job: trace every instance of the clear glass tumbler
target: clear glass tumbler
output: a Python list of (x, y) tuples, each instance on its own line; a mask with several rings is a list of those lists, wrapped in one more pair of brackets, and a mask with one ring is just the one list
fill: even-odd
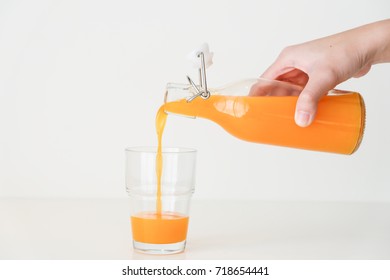
[(182, 252), (185, 248), (189, 217), (189, 212), (190, 200), (195, 188), (195, 180), (196, 150), (187, 148), (162, 148), (162, 165), (160, 191), (159, 190), (157, 166), (156, 167), (157, 147), (135, 147), (126, 149), (126, 189), (130, 198), (130, 203), (131, 221), (133, 240), (133, 246), (136, 251), (152, 254), (170, 254)]

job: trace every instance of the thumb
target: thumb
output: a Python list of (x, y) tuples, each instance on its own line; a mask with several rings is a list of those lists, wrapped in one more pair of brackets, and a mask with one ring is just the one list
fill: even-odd
[(326, 95), (329, 90), (333, 88), (332, 83), (326, 82), (323, 77), (319, 77), (311, 76), (309, 80), (305, 87), (302, 91), (299, 96), (296, 104), (295, 115), (295, 121), (298, 126), (305, 127), (309, 126), (313, 121), (316, 115), (318, 102), (322, 96)]

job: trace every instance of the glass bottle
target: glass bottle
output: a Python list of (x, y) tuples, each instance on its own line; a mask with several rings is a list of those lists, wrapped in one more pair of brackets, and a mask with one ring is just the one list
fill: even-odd
[[(316, 117), (311, 125), (305, 128), (297, 126), (294, 120), (295, 107), (298, 96), (302, 90), (302, 87), (281, 81), (261, 79), (250, 79), (228, 85), (224, 87), (215, 89), (208, 89), (209, 96), (202, 96), (195, 85), (176, 84), (168, 83), (166, 91), (164, 109), (166, 113), (181, 115), (191, 117), (201, 117), (217, 123), (232, 135), (246, 141), (310, 150), (343, 154), (351, 154), (357, 150), (363, 137), (365, 124), (365, 107), (363, 99), (359, 93), (339, 90), (332, 90), (319, 101)], [(250, 95), (255, 90), (260, 96)]]

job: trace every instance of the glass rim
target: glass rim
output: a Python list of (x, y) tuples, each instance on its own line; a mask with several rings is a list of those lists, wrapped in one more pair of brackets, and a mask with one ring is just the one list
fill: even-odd
[[(195, 153), (198, 151), (197, 150), (193, 148), (179, 147), (162, 147), (162, 153), (165, 154), (174, 154)], [(127, 147), (125, 148), (125, 152), (141, 153), (145, 153), (156, 154), (157, 152), (157, 146), (135, 146), (133, 147)]]

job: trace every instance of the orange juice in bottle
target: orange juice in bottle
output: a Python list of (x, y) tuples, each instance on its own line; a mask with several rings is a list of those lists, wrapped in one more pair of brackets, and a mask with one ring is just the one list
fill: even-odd
[[(252, 142), (318, 151), (345, 154), (352, 154), (358, 148), (363, 136), (365, 121), (365, 106), (360, 93), (335, 90), (331, 91), (319, 101), (317, 114), (313, 123), (308, 127), (303, 128), (296, 125), (294, 119), (294, 114), (297, 97), (302, 89), (301, 87), (284, 82), (274, 80), (258, 79), (252, 79), (233, 84), (221, 89), (210, 89), (207, 98), (201, 98), (196, 85), (168, 84), (164, 107), (165, 112), (181, 115), (208, 119), (218, 124), (231, 134), (240, 139)], [(254, 85), (264, 91), (266, 96), (249, 96), (249, 91)], [(284, 96), (270, 96), (275, 94)]]

